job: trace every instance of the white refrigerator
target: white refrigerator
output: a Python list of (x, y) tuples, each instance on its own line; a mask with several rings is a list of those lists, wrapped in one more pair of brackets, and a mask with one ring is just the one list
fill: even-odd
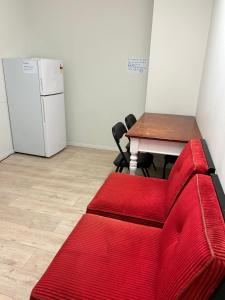
[(64, 95), (63, 62), (60, 60), (38, 58), (28, 59), (14, 58), (12, 59), (3, 59), (3, 65), (6, 89), (9, 111), (14, 151), (17, 152), (49, 157), (55, 154), (66, 147), (66, 135), (65, 114)]

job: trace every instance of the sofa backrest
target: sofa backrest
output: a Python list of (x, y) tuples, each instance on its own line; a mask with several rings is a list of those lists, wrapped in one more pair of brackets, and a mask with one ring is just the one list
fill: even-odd
[(199, 173), (204, 174), (208, 174), (209, 168), (201, 141), (196, 139), (197, 140), (192, 140), (187, 143), (175, 163), (170, 173), (168, 180), (168, 186), (166, 202), (166, 209), (168, 214), (180, 193), (184, 187), (194, 174)]
[(172, 209), (169, 216), (164, 225), (161, 240), (161, 251), (158, 259), (159, 263), (157, 299), (161, 300), (178, 299), (186, 300), (193, 299), (208, 299), (223, 279), (225, 275), (225, 228), (224, 221), (215, 190), (210, 176), (200, 174), (193, 177), (189, 182), (180, 195), (178, 200)]
[[(221, 210), (221, 211), (223, 215), (224, 221), (225, 223), (225, 194), (218, 176), (215, 174), (211, 174), (212, 179), (217, 196)], [(225, 277), (223, 281), (213, 294), (211, 298), (209, 299), (214, 300), (220, 300), (225, 298)]]

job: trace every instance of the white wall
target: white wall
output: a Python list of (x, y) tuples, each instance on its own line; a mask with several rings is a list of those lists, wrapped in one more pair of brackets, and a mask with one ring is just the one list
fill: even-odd
[(202, 79), (201, 88), (197, 113), (197, 119), (201, 132), (207, 141), (218, 173), (223, 185), (224, 190), (225, 188), (225, 0), (214, 0), (214, 8), (210, 33), (208, 42), (208, 46), (204, 71)]
[(66, 1), (56, 0), (30, 0), (31, 39), (30, 55), (63, 58), (65, 65), (65, 92), (67, 117), (68, 139), (70, 144), (92, 145), (98, 147), (114, 147), (111, 131), (112, 124), (125, 118), (126, 114), (131, 112), (139, 116), (144, 112), (146, 95), (147, 73), (143, 75), (128, 73), (127, 68), (127, 61), (128, 57), (148, 58), (151, 30), (153, 0), (114, 0), (70, 0)]
[[(26, 5), (28, 0), (0, 0), (0, 58), (3, 57), (17, 56), (26, 55), (28, 48), (28, 43), (27, 20), (26, 13), (27, 15)], [(8, 113), (8, 109), (6, 99), (5, 91), (4, 82), (1, 65), (1, 60), (0, 62), (0, 160), (6, 157), (13, 152), (11, 136)]]
[(150, 112), (191, 115), (195, 115), (202, 70), (206, 45), (211, 12), (212, 0), (155, 0), (153, 19), (152, 35), (147, 96), (146, 101), (146, 111)]

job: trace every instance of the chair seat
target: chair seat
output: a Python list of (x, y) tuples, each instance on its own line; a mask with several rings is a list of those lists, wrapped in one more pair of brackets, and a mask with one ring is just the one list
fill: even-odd
[(194, 175), (180, 195), (162, 229), (122, 221), (90, 214), (85, 214), (65, 242), (44, 274), (32, 291), (30, 300), (136, 300), (209, 299), (212, 294), (225, 277), (225, 231), (224, 220), (215, 190), (213, 186), (211, 177), (204, 175)]
[(33, 290), (31, 297), (32, 300), (57, 300), (61, 299), (72, 300), (82, 300), (86, 299), (103, 300), (156, 300), (156, 294), (155, 284), (158, 273), (157, 270), (159, 251), (159, 243), (162, 232), (161, 229), (138, 225), (94, 215), (87, 214), (83, 217), (64, 244), (47, 270)]
[(130, 152), (130, 143), (129, 141), (126, 145), (126, 148), (127, 152)]
[(118, 166), (121, 167), (127, 167), (127, 168), (129, 167), (130, 155), (128, 152), (124, 152), (124, 156), (126, 157), (126, 160), (124, 160), (123, 156), (120, 152), (117, 156), (113, 163), (114, 163), (114, 165), (118, 167)]
[(93, 213), (112, 217), (153, 226), (162, 227), (164, 222), (182, 190), (195, 173), (199, 173), (208, 174), (208, 166), (202, 146), (201, 142), (198, 140), (193, 140), (186, 144), (183, 150), (172, 169), (168, 180), (141, 177), (122, 174), (112, 174), (105, 182), (88, 207), (87, 211)]
[(164, 156), (165, 164), (172, 163), (170, 164), (174, 164), (175, 163), (178, 157), (176, 156), (170, 155), (166, 155)]
[(153, 155), (150, 153), (143, 153), (139, 152), (138, 155), (137, 167), (140, 168), (149, 168), (153, 162)]
[[(149, 153), (138, 153), (138, 157), (137, 166), (139, 168), (149, 168), (151, 165), (153, 161), (153, 155)], [(114, 161), (114, 165), (116, 166), (129, 167), (130, 157), (130, 153), (126, 152), (124, 152), (124, 154), (126, 158), (127, 161), (125, 161), (121, 153), (120, 152)]]
[(167, 215), (167, 204), (165, 206), (168, 181), (155, 178), (147, 178), (139, 176), (133, 176), (125, 174), (116, 173), (112, 173), (107, 179), (88, 206), (87, 212), (129, 221), (137, 223), (159, 227), (162, 227)]

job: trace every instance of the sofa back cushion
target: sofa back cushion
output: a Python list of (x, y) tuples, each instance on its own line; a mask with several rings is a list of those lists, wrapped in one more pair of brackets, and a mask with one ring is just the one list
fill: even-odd
[(208, 299), (224, 277), (225, 275), (225, 228), (224, 221), (215, 191), (212, 182), (211, 177), (206, 175), (195, 175), (184, 189), (179, 197), (163, 227), (161, 242), (161, 250), (159, 260), (159, 274), (158, 294), (157, 299), (161, 300), (178, 299), (186, 300), (193, 299)]
[(177, 198), (184, 187), (193, 175), (197, 173), (207, 174), (208, 170), (208, 166), (204, 151), (200, 140), (190, 140), (185, 146), (183, 150), (174, 165), (170, 173), (168, 180), (168, 187), (166, 201), (166, 209), (168, 215), (170, 211)]

